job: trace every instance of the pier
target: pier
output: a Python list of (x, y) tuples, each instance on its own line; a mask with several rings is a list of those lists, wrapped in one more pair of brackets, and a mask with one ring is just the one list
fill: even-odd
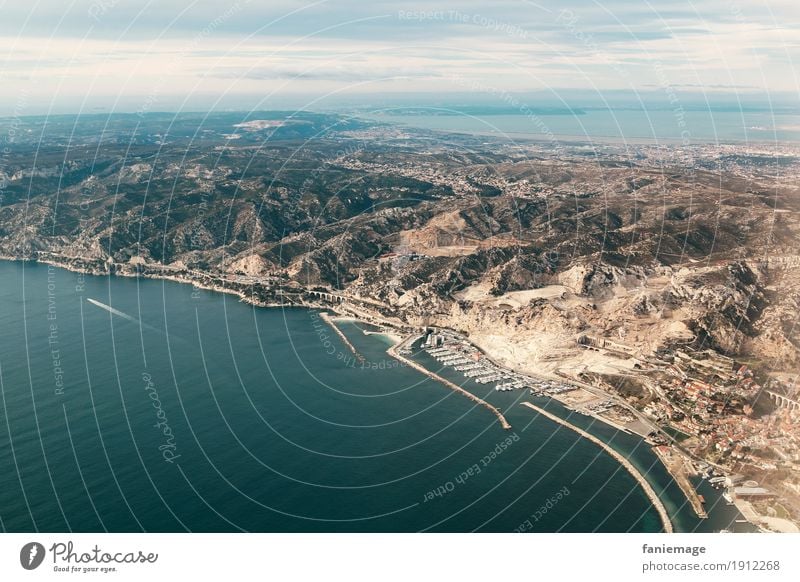
[(434, 380), (441, 383), (450, 389), (468, 398), (474, 402), (490, 410), (498, 419), (503, 429), (509, 430), (512, 428), (503, 415), (497, 408), (454, 383), (438, 375), (419, 364), (401, 355), (397, 350), (405, 345), (409, 340), (391, 347), (386, 351), (389, 355)]
[(686, 468), (686, 461), (667, 447), (662, 445), (653, 447), (654, 452), (664, 465), (667, 470), (676, 482), (686, 497), (695, 513), (700, 518), (705, 520), (708, 516), (701, 499), (691, 482), (689, 478), (689, 474)]
[(640, 472), (623, 456), (611, 447), (596, 437), (564, 420), (557, 416), (546, 411), (530, 402), (523, 402), (522, 404), (560, 425), (572, 430), (601, 448), (614, 458), (618, 462), (634, 477), (644, 490), (648, 498), (656, 509), (661, 519), (663, 527), (665, 533), (673, 533), (673, 527), (665, 507), (652, 487)]
[(335, 331), (342, 341), (352, 352), (359, 361), (364, 361), (364, 356), (360, 354), (342, 331), (338, 327), (332, 319), (326, 312), (320, 313), (320, 318), (324, 321)]

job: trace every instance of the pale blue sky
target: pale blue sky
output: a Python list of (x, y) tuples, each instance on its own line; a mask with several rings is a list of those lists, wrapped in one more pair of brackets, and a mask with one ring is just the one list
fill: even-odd
[(88, 0), (0, 0), (0, 81), (4, 88), (0, 103), (3, 113), (21, 107), (31, 112), (102, 108), (163, 110), (189, 106), (249, 106), (267, 97), (267, 104), (287, 102), (332, 103), (340, 99), (365, 100), (376, 94), (542, 94), (557, 101), (561, 95), (600, 95), (615, 90), (649, 93), (667, 100), (674, 93), (774, 97), (789, 103), (800, 94), (800, 11), (795, 0), (652, 0), (470, 1), (331, 0), (311, 3), (286, 0), (254, 1)]

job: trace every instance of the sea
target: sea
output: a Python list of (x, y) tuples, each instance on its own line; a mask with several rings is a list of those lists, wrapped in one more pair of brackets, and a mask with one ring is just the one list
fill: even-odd
[(725, 143), (758, 145), (800, 144), (800, 115), (792, 112), (742, 109), (683, 109), (678, 107), (670, 109), (589, 109), (554, 113), (549, 110), (523, 109), (513, 114), (505, 112), (499, 114), (490, 109), (467, 108), (464, 113), (459, 113), (459, 107), (453, 106), (410, 111), (389, 109), (362, 115), (375, 120), (425, 129), (491, 136), (511, 140), (533, 139), (556, 143), (573, 142), (682, 145), (699, 145)]
[[(242, 302), (235, 296), (169, 281), (79, 274), (40, 263), (0, 261), (0, 530), (8, 532), (517, 532), (660, 532), (659, 516), (634, 478), (599, 447), (519, 404), (531, 397), (521, 391), (496, 393), (490, 385), (474, 384), (450, 369), (440, 372), (501, 409), (513, 428), (505, 431), (491, 412), (388, 356), (389, 337), (367, 333), (358, 321), (338, 324), (363, 358), (358, 359), (314, 309), (257, 307)], [(711, 516), (701, 521), (644, 440), (565, 409), (554, 401), (536, 397), (533, 402), (596, 435), (630, 459), (658, 492), (678, 532), (736, 529), (739, 516), (706, 482), (699, 483)], [(422, 352), (412, 357), (436, 370), (436, 362)]]

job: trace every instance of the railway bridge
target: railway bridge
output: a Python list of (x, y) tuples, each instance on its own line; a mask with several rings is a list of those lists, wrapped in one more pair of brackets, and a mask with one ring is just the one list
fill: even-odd
[(320, 291), (312, 291), (314, 290), (308, 292), (312, 297), (333, 303), (339, 304), (343, 302), (343, 297), (332, 293)]
[(770, 399), (777, 404), (779, 408), (786, 408), (792, 410), (800, 410), (800, 403), (796, 400), (785, 395), (779, 394), (769, 390), (766, 390), (767, 393)]

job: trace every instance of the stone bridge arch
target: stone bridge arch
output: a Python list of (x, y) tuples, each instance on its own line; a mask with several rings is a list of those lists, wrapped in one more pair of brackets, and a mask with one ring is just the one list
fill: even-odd
[(800, 410), (800, 403), (793, 399), (787, 396), (770, 391), (766, 391), (770, 399), (777, 404), (779, 408), (784, 408), (792, 410)]

